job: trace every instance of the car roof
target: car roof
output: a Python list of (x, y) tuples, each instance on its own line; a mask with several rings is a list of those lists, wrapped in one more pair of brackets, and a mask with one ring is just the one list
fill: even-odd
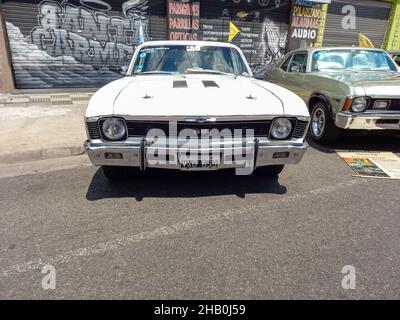
[(328, 51), (335, 50), (355, 50), (374, 51), (383, 51), (384, 53), (384, 50), (379, 48), (367, 48), (363, 47), (347, 46), (342, 46), (338, 47), (319, 47), (305, 48), (301, 48), (290, 51), (289, 53), (302, 52), (307, 51), (312, 53), (318, 51), (324, 50)]

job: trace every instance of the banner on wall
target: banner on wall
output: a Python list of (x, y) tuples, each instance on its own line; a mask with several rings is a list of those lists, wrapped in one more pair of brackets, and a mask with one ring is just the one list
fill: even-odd
[(186, 0), (168, 0), (167, 6), (168, 22), (168, 34), (170, 40), (199, 40), (199, 30), (200, 8), (200, 1)]
[(400, 0), (393, 0), (393, 5), (391, 13), (390, 21), (385, 41), (385, 46), (386, 50), (400, 50)]
[(201, 0), (200, 25), (200, 39), (207, 41), (220, 41), (225, 42), (230, 41), (241, 49), (250, 65), (254, 74), (264, 74), (266, 69), (272, 66), (284, 56), (287, 43), (287, 39), (291, 5), (289, 0), (271, 0), (267, 1), (257, 0), (242, 0), (238, 1), (234, 0)]
[(324, 31), (321, 27), (325, 20), (326, 14), (325, 7), (323, 4), (309, 1), (298, 0), (294, 0), (291, 12), (292, 12), (289, 33), (289, 50), (293, 50), (299, 48), (312, 46), (316, 43), (318, 43), (319, 37), (319, 33)]

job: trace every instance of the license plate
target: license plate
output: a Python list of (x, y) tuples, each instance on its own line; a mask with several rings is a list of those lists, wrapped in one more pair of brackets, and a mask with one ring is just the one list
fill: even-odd
[(217, 169), (220, 163), (220, 157), (205, 157), (201, 158), (200, 155), (198, 157), (185, 159), (180, 159), (179, 162), (182, 170), (199, 170), (201, 169), (204, 170), (210, 170)]

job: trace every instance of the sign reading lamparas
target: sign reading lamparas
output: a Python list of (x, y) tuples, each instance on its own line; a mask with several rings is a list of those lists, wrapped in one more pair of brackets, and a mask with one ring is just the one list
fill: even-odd
[(322, 9), (322, 5), (307, 1), (295, 0), (293, 4), (292, 11), (292, 15), (290, 29), (290, 49), (293, 49), (301, 47), (305, 47), (313, 43), (317, 42), (320, 28), (321, 22), (325, 14)]

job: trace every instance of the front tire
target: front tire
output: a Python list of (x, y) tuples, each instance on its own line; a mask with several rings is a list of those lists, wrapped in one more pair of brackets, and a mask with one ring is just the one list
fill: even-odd
[(102, 166), (102, 170), (105, 177), (110, 180), (120, 180), (125, 179), (128, 175), (129, 168), (128, 167), (118, 166)]
[(334, 142), (339, 138), (340, 132), (339, 128), (337, 128), (330, 114), (330, 111), (324, 103), (320, 101), (315, 104), (312, 108), (311, 115), (311, 122), (309, 130), (309, 133), (312, 139), (317, 142), (322, 144), (326, 144)]
[(259, 174), (270, 176), (277, 176), (283, 171), (284, 167), (284, 165), (269, 165), (271, 166), (266, 166), (260, 167), (255, 170), (256, 173)]

